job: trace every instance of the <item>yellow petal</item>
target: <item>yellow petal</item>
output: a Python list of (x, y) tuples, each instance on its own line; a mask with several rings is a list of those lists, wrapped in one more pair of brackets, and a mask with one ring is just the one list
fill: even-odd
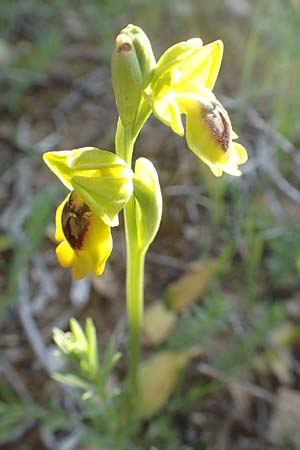
[(79, 279), (84, 278), (89, 272), (93, 272), (96, 275), (101, 275), (104, 269), (105, 264), (112, 250), (112, 246), (111, 229), (99, 217), (92, 213), (89, 219), (89, 227), (83, 239), (82, 246), (80, 250), (75, 249), (76, 258), (74, 259), (73, 272), (73, 279)]
[(237, 143), (231, 143), (231, 145), (228, 151), (227, 155), (227, 159), (226, 163), (222, 165), (222, 169), (228, 174), (235, 176), (240, 176), (241, 174), (240, 170), (238, 168), (239, 165), (243, 164), (247, 161), (248, 157), (246, 150), (243, 146)]
[(57, 257), (60, 264), (63, 268), (65, 268), (70, 267), (73, 263), (75, 258), (75, 254), (73, 250), (67, 241), (63, 241), (57, 246), (56, 251)]
[(233, 157), (236, 161), (238, 165), (246, 163), (248, 159), (248, 155), (246, 149), (240, 144), (234, 142), (234, 143), (231, 144), (230, 151), (232, 155), (232, 159)]
[(223, 175), (223, 171), (222, 168), (216, 165), (211, 164), (207, 162), (206, 162), (213, 174), (217, 177), (221, 177)]
[[(216, 81), (219, 71), (223, 54), (223, 44), (221, 40), (217, 40), (198, 49), (181, 65), (180, 69), (182, 73), (182, 80), (184, 81), (188, 80), (193, 83), (194, 86), (203, 87), (212, 90)], [(195, 93), (194, 89), (192, 93)]]
[(79, 280), (87, 276), (91, 270), (91, 255), (80, 252), (82, 253), (79, 255), (76, 254), (74, 260), (72, 270), (72, 276), (74, 280)]
[(160, 99), (155, 100), (153, 104), (153, 111), (157, 118), (162, 121), (165, 125), (170, 126), (174, 132), (181, 136), (185, 135), (184, 134), (184, 130), (181, 118), (181, 115), (178, 104), (175, 100), (174, 95), (170, 91), (168, 95), (164, 96)]
[[(228, 163), (228, 164), (222, 166), (221, 169), (222, 170), (226, 173), (233, 176), (239, 176), (241, 175), (241, 171), (238, 168), (236, 164), (232, 164)], [(221, 174), (222, 176), (222, 173)]]
[(55, 234), (55, 239), (58, 241), (63, 241), (65, 238), (62, 227), (62, 213), (64, 206), (69, 199), (70, 194), (69, 193), (66, 197), (60, 204), (57, 208), (55, 218), (56, 229)]
[(90, 239), (94, 243), (91, 250), (91, 258), (92, 270), (95, 275), (101, 275), (104, 269), (105, 264), (112, 250), (113, 242), (112, 244), (111, 229), (104, 222), (97, 218), (97, 222), (95, 222), (94, 230), (91, 230)]
[(193, 51), (202, 47), (204, 42), (199, 38), (194, 38), (189, 40), (177, 43), (166, 50), (160, 58), (157, 63), (155, 70), (154, 76), (152, 82), (152, 88), (157, 84), (155, 83), (160, 83), (160, 79), (170, 70), (173, 70), (174, 67), (178, 67), (182, 62), (182, 61), (186, 60)]

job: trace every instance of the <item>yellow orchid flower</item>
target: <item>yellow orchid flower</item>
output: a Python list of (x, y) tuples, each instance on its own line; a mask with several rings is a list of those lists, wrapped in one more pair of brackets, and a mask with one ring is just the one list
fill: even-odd
[(85, 147), (71, 150), (48, 152), (43, 155), (44, 161), (51, 170), (71, 192), (59, 206), (56, 212), (56, 238), (60, 243), (56, 250), (58, 259), (62, 267), (72, 267), (73, 278), (77, 280), (83, 278), (90, 272), (100, 276), (104, 269), (105, 263), (112, 250), (111, 227), (118, 225), (118, 215), (130, 198), (133, 192), (132, 171), (125, 161), (111, 152), (91, 147)]
[(58, 207), (56, 213), (56, 231), (55, 236), (56, 240), (60, 242), (56, 250), (57, 257), (59, 262), (62, 267), (67, 268), (72, 266), (72, 273), (73, 279), (78, 280), (85, 277), (90, 271), (97, 275), (101, 275), (104, 269), (106, 261), (110, 255), (112, 248), (111, 228), (102, 221), (83, 201), (76, 191), (71, 191), (64, 200)]
[(220, 68), (223, 51), (223, 43), (219, 40), (203, 46), (201, 39), (192, 39), (185, 42), (178, 43), (166, 51), (158, 61), (150, 88), (146, 92), (146, 98), (151, 102), (153, 111), (157, 118), (170, 127), (176, 133), (183, 137), (185, 131), (181, 116), (186, 114), (186, 136), (188, 147), (210, 167), (215, 176), (221, 176), (225, 172), (238, 177), (241, 173), (237, 167), (247, 161), (247, 152), (243, 146), (231, 140), (239, 137), (233, 132), (229, 116), (225, 109), (217, 99), (212, 92)]

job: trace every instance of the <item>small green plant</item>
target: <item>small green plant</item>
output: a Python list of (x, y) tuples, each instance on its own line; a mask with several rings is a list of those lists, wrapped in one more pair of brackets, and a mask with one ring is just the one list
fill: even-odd
[[(133, 167), (133, 155), (136, 139), (151, 113), (180, 136), (186, 135), (187, 144), (191, 151), (208, 166), (213, 174), (218, 177), (224, 172), (236, 176), (241, 175), (238, 166), (247, 162), (246, 148), (234, 141), (237, 137), (232, 128), (228, 113), (212, 92), (220, 67), (223, 51), (222, 41), (216, 41), (205, 45), (197, 38), (172, 45), (156, 63), (148, 37), (139, 27), (128, 25), (117, 37), (112, 59), (112, 80), (119, 116), (115, 139), (116, 154), (101, 149), (89, 147), (71, 150), (44, 153), (44, 161), (70, 192), (59, 206), (56, 213), (56, 239), (60, 242), (56, 250), (58, 259), (62, 267), (71, 267), (74, 280), (83, 278), (91, 272), (97, 275), (101, 275), (112, 250), (111, 228), (118, 225), (118, 213), (124, 211), (127, 252), (126, 294), (129, 332), (128, 357), (128, 374), (123, 386), (110, 385), (109, 376), (119, 357), (118, 353), (114, 354), (112, 340), (108, 345), (101, 364), (98, 359), (96, 335), (92, 320), (87, 319), (85, 330), (72, 318), (70, 334), (56, 329), (54, 335), (56, 343), (74, 364), (75, 372), (53, 375), (59, 380), (83, 391), (83, 400), (91, 399), (93, 406), (93, 415), (98, 417), (101, 429), (114, 437), (114, 448), (126, 448), (124, 435), (130, 430), (131, 420), (140, 414), (140, 384), (138, 380), (143, 311), (144, 271), (145, 256), (159, 228), (162, 212), (162, 198), (158, 175), (152, 162), (144, 157), (137, 158)], [(188, 358), (181, 356), (174, 363), (179, 369)], [(173, 354), (162, 355), (162, 360), (174, 361)], [(217, 313), (220, 320), (227, 311), (218, 308)], [(115, 421), (117, 408), (119, 421)], [(186, 118), (184, 126), (182, 115)]]
[(86, 322), (85, 330), (82, 329), (78, 322), (74, 319), (70, 319), (70, 332), (65, 333), (55, 327), (54, 332), (54, 339), (57, 345), (68, 357), (74, 365), (76, 369), (75, 373), (55, 374), (54, 376), (57, 380), (81, 389), (85, 391), (85, 398), (95, 395), (105, 402), (107, 395), (106, 389), (108, 377), (121, 355), (113, 352), (113, 339), (111, 339), (104, 354), (102, 363), (99, 362), (98, 348), (95, 329), (92, 321), (89, 317)]
[(91, 439), (95, 433), (95, 439), (98, 444), (102, 442), (114, 448), (124, 448), (125, 444), (132, 432), (135, 416), (129, 416), (127, 411), (128, 401), (126, 394), (117, 384), (113, 385), (110, 378), (112, 372), (121, 356), (120, 352), (115, 352), (113, 336), (111, 337), (99, 361), (99, 356), (96, 332), (92, 319), (87, 318), (84, 330), (75, 319), (70, 319), (70, 331), (65, 333), (59, 329), (54, 328), (54, 339), (58, 347), (66, 356), (70, 364), (70, 370), (54, 374), (53, 377), (57, 380), (79, 390), (82, 394), (82, 419), (84, 434), (83, 440)]

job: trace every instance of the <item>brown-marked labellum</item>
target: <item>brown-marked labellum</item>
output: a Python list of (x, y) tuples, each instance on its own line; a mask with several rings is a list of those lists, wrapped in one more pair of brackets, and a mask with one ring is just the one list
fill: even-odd
[(231, 128), (229, 123), (222, 111), (222, 106), (217, 103), (211, 103), (211, 107), (205, 107), (203, 116), (206, 124), (213, 135), (221, 145), (223, 151), (226, 152), (230, 146), (231, 138)]
[(90, 223), (90, 219), (92, 214), (90, 209), (82, 200), (77, 193), (73, 191), (70, 195), (68, 200), (65, 204), (62, 211), (62, 226), (65, 237), (68, 242), (74, 250), (81, 250), (83, 245), (84, 239), (88, 230)]

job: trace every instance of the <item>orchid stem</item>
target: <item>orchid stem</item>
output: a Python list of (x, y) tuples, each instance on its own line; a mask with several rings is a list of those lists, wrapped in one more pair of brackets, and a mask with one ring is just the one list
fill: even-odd
[[(144, 289), (144, 267), (145, 253), (138, 248), (137, 229), (135, 214), (135, 200), (133, 195), (124, 208), (125, 231), (126, 243), (126, 298), (129, 334), (129, 342), (128, 346), (129, 358), (128, 383), (131, 394), (136, 398), (138, 391), (138, 367), (141, 349), (141, 335), (143, 315)], [(131, 166), (132, 156), (135, 140), (131, 138), (130, 133), (124, 129), (119, 118), (116, 136), (116, 151), (119, 156), (123, 158), (128, 165)]]
[(133, 237), (131, 222), (134, 212), (133, 205), (134, 199), (130, 199), (125, 208), (124, 214), (125, 220), (125, 228), (127, 247), (127, 261), (126, 284), (126, 291), (127, 309), (129, 333), (129, 369), (128, 378), (130, 387), (133, 394), (137, 394), (137, 381), (138, 365), (140, 357), (141, 337), (141, 333), (143, 314), (143, 301), (144, 279), (144, 254), (136, 248)]

